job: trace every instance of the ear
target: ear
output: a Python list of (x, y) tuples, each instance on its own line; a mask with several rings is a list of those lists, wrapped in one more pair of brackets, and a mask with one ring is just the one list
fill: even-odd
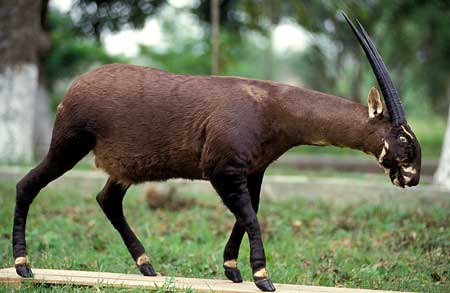
[(368, 97), (368, 110), (369, 118), (371, 119), (381, 117), (383, 116), (383, 105), (379, 92), (375, 86), (373, 86), (370, 90)]

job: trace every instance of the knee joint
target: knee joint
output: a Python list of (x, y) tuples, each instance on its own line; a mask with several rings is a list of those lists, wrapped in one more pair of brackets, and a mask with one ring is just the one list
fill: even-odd
[(19, 181), (16, 186), (16, 204), (19, 206), (29, 206), (32, 202), (37, 192), (34, 192), (28, 188), (27, 189), (28, 185), (22, 181)]
[(259, 224), (258, 223), (257, 218), (256, 216), (249, 216), (251, 217), (242, 218), (238, 218), (238, 221), (241, 226), (245, 228), (246, 227), (248, 227)]

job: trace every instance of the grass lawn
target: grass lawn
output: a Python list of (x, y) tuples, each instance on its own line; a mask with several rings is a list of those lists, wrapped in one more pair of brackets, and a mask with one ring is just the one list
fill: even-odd
[[(354, 287), (377, 289), (431, 292), (450, 292), (450, 199), (437, 202), (424, 201), (419, 204), (392, 201), (383, 205), (360, 204), (349, 206), (332, 206), (323, 202), (311, 202), (295, 199), (274, 203), (264, 198), (260, 211), (260, 219), (268, 262), (268, 268), (274, 282), (313, 285)], [(63, 190), (48, 188), (43, 190), (32, 206), (28, 220), (27, 238), (29, 254), (33, 267), (131, 273), (139, 273), (119, 235), (108, 222), (95, 201), (95, 191), (78, 191), (75, 185)], [(214, 195), (185, 195), (179, 199), (191, 198), (188, 206), (180, 210), (159, 209), (149, 210), (144, 192), (132, 187), (125, 200), (125, 210), (131, 224), (143, 242), (156, 270), (166, 276), (176, 276), (224, 279), (222, 268), (222, 251), (234, 221), (231, 215)], [(12, 215), (15, 189), (13, 184), (0, 184), (0, 267), (7, 267), (12, 265), (11, 242)], [(47, 286), (25, 285), (21, 289), (31, 292), (94, 290), (96, 288), (82, 288), (71, 286)], [(251, 280), (251, 274), (248, 262), (248, 245), (245, 239), (241, 251), (240, 266), (244, 279)], [(0, 284), (0, 291), (13, 290)]]

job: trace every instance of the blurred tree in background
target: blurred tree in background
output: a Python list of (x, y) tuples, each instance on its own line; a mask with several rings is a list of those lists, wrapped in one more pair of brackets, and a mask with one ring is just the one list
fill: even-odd
[(75, 26), (70, 16), (54, 9), (49, 11), (47, 19), (46, 28), (49, 33), (51, 44), (51, 48), (47, 51), (45, 72), (47, 81), (47, 86), (51, 93), (51, 108), (55, 110), (67, 87), (67, 83), (71, 81), (76, 75), (86, 71), (93, 66), (110, 63), (119, 62), (125, 63), (129, 61), (124, 57), (111, 55), (107, 53), (103, 46), (90, 38), (86, 38), (85, 34), (81, 31), (79, 27)]
[(133, 28), (139, 29), (143, 27), (147, 18), (157, 13), (159, 8), (166, 4), (167, 0), (153, 0), (149, 1), (141, 0), (73, 0), (72, 8), (74, 17), (72, 17), (75, 26), (78, 27), (83, 34), (88, 37), (94, 37), (99, 44), (101, 35), (104, 31), (116, 32), (127, 26)]
[[(376, 82), (363, 53), (340, 13), (344, 11), (352, 17), (357, 17), (369, 31), (380, 50), (400, 92), (408, 114), (426, 119), (438, 112), (443, 122), (449, 105), (450, 86), (450, 29), (450, 1), (368, 0), (352, 1), (242, 0), (220, 0), (221, 36), (221, 74), (287, 81), (297, 80), (306, 87), (334, 94), (365, 103), (368, 89)], [(185, 7), (173, 6), (170, 0), (73, 0), (71, 11), (63, 13), (48, 5), (49, 0), (43, 0), (39, 12), (41, 29), (49, 42), (37, 55), (40, 88), (50, 91), (52, 109), (54, 110), (71, 80), (77, 75), (99, 64), (117, 62), (133, 62), (179, 73), (196, 74), (209, 74), (211, 65), (210, 22), (210, 0), (198, 0)], [(126, 29), (143, 27), (149, 18), (158, 20), (166, 41), (165, 48), (141, 45), (138, 56), (131, 58), (112, 55), (106, 51), (104, 45), (105, 35)], [(309, 35), (309, 43), (305, 50), (277, 52), (273, 50), (273, 31), (280, 23), (288, 23), (303, 29)], [(195, 20), (192, 25), (200, 29), (201, 33), (191, 33), (192, 28), (184, 26), (179, 20), (179, 14), (188, 13)], [(36, 117), (50, 116), (42, 110)], [(36, 104), (45, 106), (44, 101)]]
[[(0, 110), (0, 157), (6, 162), (29, 161), (33, 158), (34, 146), (43, 140), (47, 143), (49, 139), (50, 120), (48, 110), (48, 102), (44, 86), (44, 78), (41, 74), (43, 63), (43, 57), (49, 46), (48, 38), (42, 26), (46, 15), (46, 5), (49, 1), (38, 1), (22, 0), (14, 1), (0, 1), (0, 101), (1, 105)], [(39, 115), (44, 115), (43, 119), (39, 119)]]

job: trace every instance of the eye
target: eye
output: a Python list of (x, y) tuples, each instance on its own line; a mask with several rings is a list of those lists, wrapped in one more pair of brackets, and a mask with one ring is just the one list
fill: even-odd
[(393, 167), (393, 161), (386, 159), (384, 160), (383, 160), (382, 164), (385, 168), (389, 168), (389, 169)]
[(399, 138), (400, 142), (405, 143), (407, 142), (406, 136), (405, 138), (403, 135), (400, 135)]

